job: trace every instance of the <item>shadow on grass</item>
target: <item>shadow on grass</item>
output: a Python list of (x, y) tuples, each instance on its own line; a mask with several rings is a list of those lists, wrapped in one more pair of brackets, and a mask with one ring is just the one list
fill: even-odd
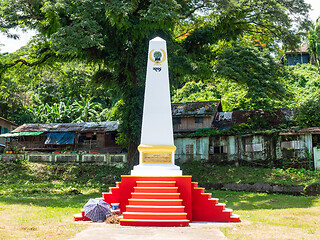
[(259, 193), (245, 192), (223, 191), (211, 190), (206, 191), (211, 192), (213, 198), (219, 198), (219, 203), (226, 203), (226, 207), (235, 210), (247, 210), (270, 209), (277, 209), (300, 208), (307, 208), (315, 206), (320, 206), (320, 196), (297, 196), (278, 194)]

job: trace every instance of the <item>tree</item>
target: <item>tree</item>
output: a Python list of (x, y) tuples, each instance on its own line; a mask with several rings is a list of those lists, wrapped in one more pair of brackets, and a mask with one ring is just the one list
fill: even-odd
[(246, 109), (273, 108), (270, 99), (279, 100), (286, 96), (286, 90), (281, 82), (282, 73), (278, 66), (267, 51), (260, 51), (252, 47), (244, 47), (240, 45), (237, 45), (232, 48), (225, 49), (221, 55), (218, 58), (215, 66), (216, 70), (216, 75), (221, 78), (225, 78), (236, 82), (246, 88), (247, 92), (245, 96), (246, 100), (246, 106), (241, 107)]
[(181, 89), (177, 89), (172, 97), (172, 101), (175, 102), (187, 102), (206, 101), (215, 101), (221, 99), (221, 96), (216, 87), (210, 84), (206, 84), (201, 82), (202, 81), (198, 82), (190, 81), (192, 82), (187, 82)]
[(308, 32), (308, 47), (311, 57), (311, 62), (317, 66), (319, 73), (320, 73), (320, 31), (320, 16), (316, 21), (316, 22)]
[[(248, 32), (270, 35), (276, 39), (292, 43), (296, 39), (290, 28), (294, 19), (305, 21), (309, 6), (302, 0), (263, 0), (253, 1), (215, 0), (211, 1), (203, 0), (192, 1), (178, 0), (150, 0), (146, 1), (138, 0), (99, 0), (91, 1), (77, 0), (73, 1), (65, 0), (40, 0), (36, 1), (16, 0), (3, 0), (0, 4), (0, 22), (7, 28), (19, 26), (38, 30), (38, 34), (33, 40), (26, 55), (22, 55), (11, 62), (3, 65), (4, 69), (20, 64), (32, 67), (53, 61), (60, 61), (73, 58), (92, 63), (98, 66), (96, 72), (93, 77), (95, 81), (109, 87), (116, 87), (119, 91), (123, 100), (120, 131), (122, 139), (127, 139), (129, 150), (135, 149), (139, 136), (141, 122), (142, 104), (145, 75), (148, 40), (158, 35), (166, 40), (171, 54), (169, 59), (170, 73), (173, 85), (178, 85), (186, 81), (189, 75), (193, 78), (198, 74), (202, 77), (209, 77), (212, 72), (212, 60), (216, 57), (211, 47), (222, 39), (228, 41), (234, 39)], [(182, 35), (187, 37), (181, 39)]]

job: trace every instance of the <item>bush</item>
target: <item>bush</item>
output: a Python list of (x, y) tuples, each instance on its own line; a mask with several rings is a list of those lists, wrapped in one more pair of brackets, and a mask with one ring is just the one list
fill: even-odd
[(307, 195), (311, 196), (315, 196), (320, 194), (320, 184), (319, 182), (315, 182), (317, 183), (313, 183), (308, 185), (304, 188), (304, 193)]
[(295, 118), (300, 127), (319, 127), (320, 125), (320, 99), (319, 92), (317, 92), (314, 96), (314, 97), (308, 100), (304, 103), (302, 104), (300, 109), (296, 115)]

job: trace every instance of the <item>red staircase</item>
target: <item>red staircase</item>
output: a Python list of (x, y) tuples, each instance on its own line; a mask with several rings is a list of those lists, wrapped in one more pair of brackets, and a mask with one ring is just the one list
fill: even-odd
[(240, 216), (232, 213), (234, 210), (226, 208), (224, 203), (219, 203), (217, 198), (211, 198), (212, 193), (204, 193), (205, 188), (199, 188), (197, 182), (192, 182), (192, 198), (193, 220), (196, 221), (219, 222), (240, 222)]
[(123, 218), (120, 222), (120, 225), (127, 226), (164, 226), (169, 227), (188, 226), (190, 221), (187, 218), (187, 214), (184, 210), (183, 201), (180, 197), (180, 193), (178, 192), (178, 188), (175, 181), (136, 181), (136, 184), (129, 200), (129, 205), (126, 206), (126, 212), (123, 212)]
[[(225, 204), (221, 203), (215, 198), (211, 198), (211, 193), (205, 193), (203, 188), (199, 188), (197, 183), (191, 181), (191, 176), (122, 176), (121, 181), (116, 183), (116, 187), (109, 188), (109, 192), (103, 194), (103, 200), (108, 203), (120, 203), (120, 209), (123, 215), (123, 219), (120, 222), (121, 225), (128, 226), (188, 226), (190, 222), (195, 221), (218, 222), (239, 222), (241, 218), (237, 215), (232, 213), (232, 210), (225, 208)], [(89, 220), (83, 213), (74, 215), (74, 221)]]

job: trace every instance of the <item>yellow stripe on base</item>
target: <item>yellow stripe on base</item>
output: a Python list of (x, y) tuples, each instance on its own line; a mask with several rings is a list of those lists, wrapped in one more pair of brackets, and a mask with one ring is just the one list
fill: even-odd
[(176, 149), (176, 146), (172, 145), (152, 145), (140, 144), (138, 147), (139, 152), (144, 151), (167, 151), (169, 152), (174, 151), (175, 153)]

